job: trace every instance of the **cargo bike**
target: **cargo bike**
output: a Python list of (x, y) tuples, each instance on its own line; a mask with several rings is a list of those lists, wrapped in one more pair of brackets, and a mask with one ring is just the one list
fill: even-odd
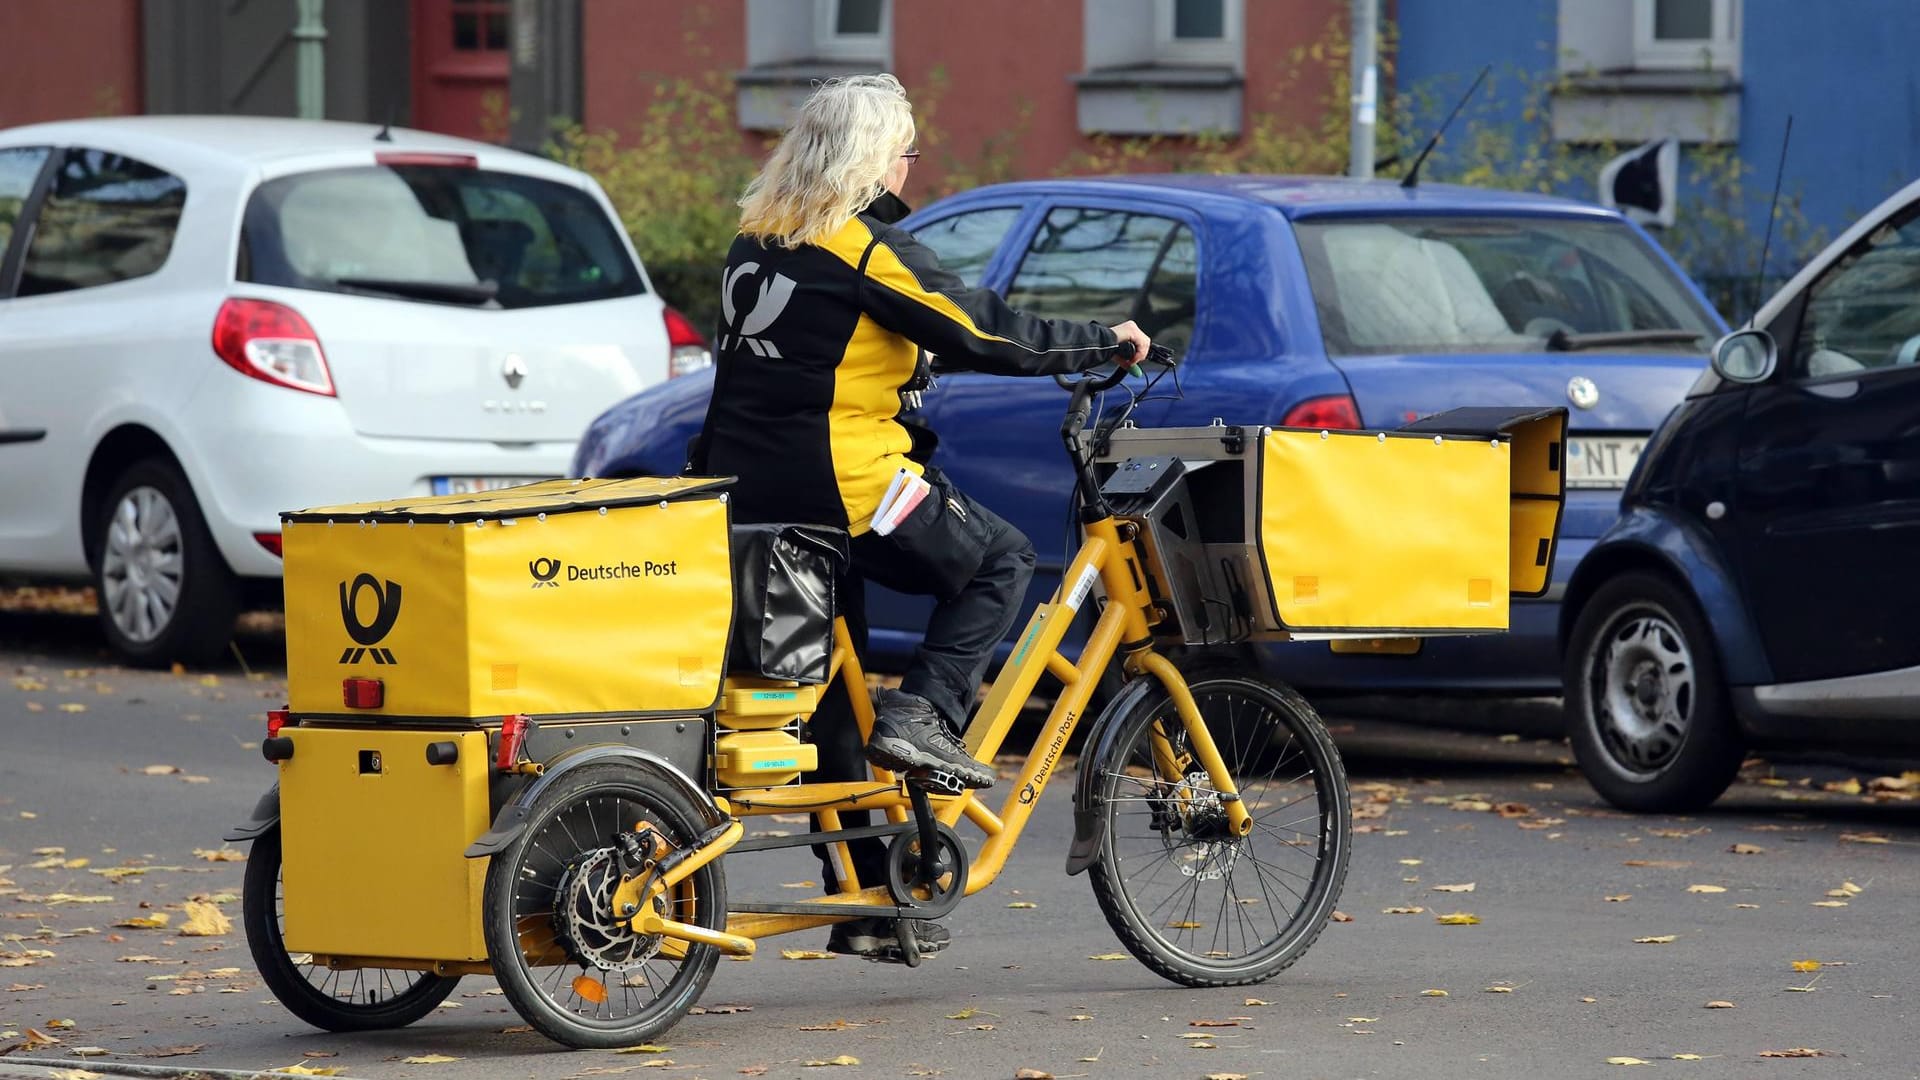
[[(253, 958), (276, 997), (301, 1020), (335, 1032), (400, 1027), (430, 1013), (465, 975), (492, 975), (528, 1025), (573, 1048), (625, 1047), (660, 1035), (697, 1003), (721, 956), (751, 957), (761, 939), (862, 917), (936, 919), (997, 879), (1110, 665), (1124, 679), (1087, 733), (1074, 782), (1069, 874), (1088, 872), (1097, 904), (1127, 949), (1154, 972), (1189, 987), (1259, 983), (1299, 959), (1330, 919), (1346, 873), (1352, 825), (1343, 766), (1322, 722), (1304, 699), (1249, 668), (1244, 643), (1278, 638), (1376, 643), (1505, 629), (1510, 597), (1545, 591), (1563, 498), (1564, 410), (1460, 409), (1392, 431), (1345, 432), (1228, 426), (1142, 430), (1125, 417), (1140, 395), (1088, 430), (1094, 397), (1126, 378), (1123, 370), (1074, 380), (1062, 434), (1076, 471), (1081, 543), (1053, 597), (1034, 611), (964, 734), (969, 752), (990, 764), (1044, 676), (1059, 684), (1056, 700), (996, 807), (939, 773), (821, 782), (806, 723), (827, 694), (848, 693), (863, 738), (874, 720), (867, 679), (833, 603), (841, 536), (813, 528), (730, 525), (725, 479), (690, 477), (552, 481), (478, 494), (313, 509), (283, 515), (290, 704), (270, 715), (263, 751), (279, 778), (231, 840), (251, 840), (243, 916)], [(809, 899), (730, 896), (725, 866), (748, 853), (818, 846), (832, 854), (838, 891)], [(860, 879), (846, 845), (873, 837), (886, 844), (885, 881)], [(810, 813), (808, 832), (746, 834), (755, 816)], [(1070, 626), (1092, 622), (1077, 658), (1060, 651)], [(853, 811), (880, 811), (880, 824), (842, 826)], [(912, 934), (901, 933), (903, 960), (918, 963)]]

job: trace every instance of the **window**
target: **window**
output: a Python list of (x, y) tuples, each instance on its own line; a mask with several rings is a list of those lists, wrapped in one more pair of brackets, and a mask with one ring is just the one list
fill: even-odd
[(1157, 60), (1169, 63), (1232, 65), (1238, 61), (1242, 9), (1241, 0), (1161, 0), (1155, 7)]
[(1620, 223), (1555, 219), (1439, 218), (1386, 217), (1369, 219), (1307, 220), (1296, 224), (1327, 351), (1331, 354), (1537, 352), (1551, 347), (1553, 335), (1672, 330), (1696, 332), (1693, 340), (1622, 343), (1621, 348), (1704, 350), (1715, 335), (1706, 312), (1632, 231)]
[(958, 276), (970, 287), (978, 286), (981, 278), (1006, 232), (1022, 212), (1017, 207), (1005, 207), (968, 212), (941, 219), (916, 231), (915, 238), (933, 251), (944, 269)]
[(886, 57), (889, 32), (889, 5), (887, 0), (815, 0), (815, 48), (820, 59), (882, 60)]
[(1731, 69), (1736, 66), (1738, 43), (1738, 5), (1736, 0), (1634, 0), (1634, 63), (1637, 68), (1660, 69)]
[[(49, 154), (49, 149), (40, 147), (0, 148), (0, 257), (4, 256), (9, 245), (25, 200), (29, 196)], [(4, 289), (4, 282), (0, 282), (0, 290)]]
[(1906, 209), (1864, 238), (1811, 285), (1793, 349), (1793, 375), (1814, 377), (1920, 364), (1920, 203)]
[(185, 201), (186, 187), (181, 179), (142, 162), (105, 151), (74, 148), (65, 154), (37, 218), (32, 239), (26, 252), (18, 292), (22, 296), (62, 292), (124, 281), (155, 273), (167, 260)]
[(285, 176), (260, 185), (248, 202), (241, 241), (241, 279), (271, 285), (412, 299), (483, 303), (491, 299), (506, 309), (589, 301), (636, 294), (644, 290), (636, 267), (601, 206), (584, 192), (558, 183), (517, 174), (437, 165), (406, 165), (344, 168)]
[(1051, 211), (1026, 252), (1007, 296), (1010, 306), (1036, 316), (1095, 320), (1107, 326), (1134, 319), (1149, 334), (1182, 352), (1191, 335), (1195, 309), (1197, 255), (1191, 231), (1169, 218), (1121, 211), (1063, 207)]
[(453, 46), (456, 52), (504, 51), (508, 48), (509, 0), (453, 0), (452, 18)]

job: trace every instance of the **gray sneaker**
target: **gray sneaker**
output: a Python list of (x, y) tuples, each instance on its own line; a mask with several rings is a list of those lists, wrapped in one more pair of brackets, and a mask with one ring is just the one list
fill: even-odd
[[(831, 953), (855, 956), (880, 962), (904, 963), (897, 934), (898, 922), (888, 918), (869, 918), (834, 924), (825, 950)], [(951, 934), (937, 923), (925, 920), (906, 920), (914, 937), (919, 955), (926, 956), (939, 952), (950, 944)]]
[(942, 720), (928, 701), (916, 695), (889, 689), (883, 691), (873, 730), (865, 751), (869, 761), (896, 773), (920, 769), (946, 771), (959, 777), (965, 787), (979, 789), (992, 787), (996, 776), (990, 767), (972, 757), (961, 743), (948, 733)]

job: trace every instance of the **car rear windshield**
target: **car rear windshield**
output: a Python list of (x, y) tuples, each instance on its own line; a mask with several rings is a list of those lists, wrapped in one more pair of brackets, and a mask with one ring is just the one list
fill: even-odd
[(1571, 348), (1674, 349), (1703, 352), (1713, 340), (1712, 318), (1683, 282), (1632, 229), (1619, 222), (1531, 217), (1425, 217), (1377, 216), (1302, 220), (1296, 223), (1327, 350), (1332, 355), (1423, 353), (1525, 352)]
[(520, 308), (601, 300), (644, 292), (640, 273), (600, 203), (582, 190), (547, 180), (513, 173), (435, 164), (395, 164), (313, 171), (270, 180), (254, 190), (245, 213), (239, 261), (239, 279), (260, 284), (482, 306)]

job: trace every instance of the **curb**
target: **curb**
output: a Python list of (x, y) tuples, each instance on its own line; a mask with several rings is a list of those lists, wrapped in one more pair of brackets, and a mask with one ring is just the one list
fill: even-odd
[[(104, 1077), (128, 1077), (146, 1080), (284, 1080), (296, 1074), (267, 1070), (241, 1070), (112, 1062), (88, 1058), (53, 1059), (12, 1057), (0, 1058), (0, 1080), (70, 1080), (77, 1075), (76, 1070)], [(354, 1080), (343, 1075), (336, 1080)]]

